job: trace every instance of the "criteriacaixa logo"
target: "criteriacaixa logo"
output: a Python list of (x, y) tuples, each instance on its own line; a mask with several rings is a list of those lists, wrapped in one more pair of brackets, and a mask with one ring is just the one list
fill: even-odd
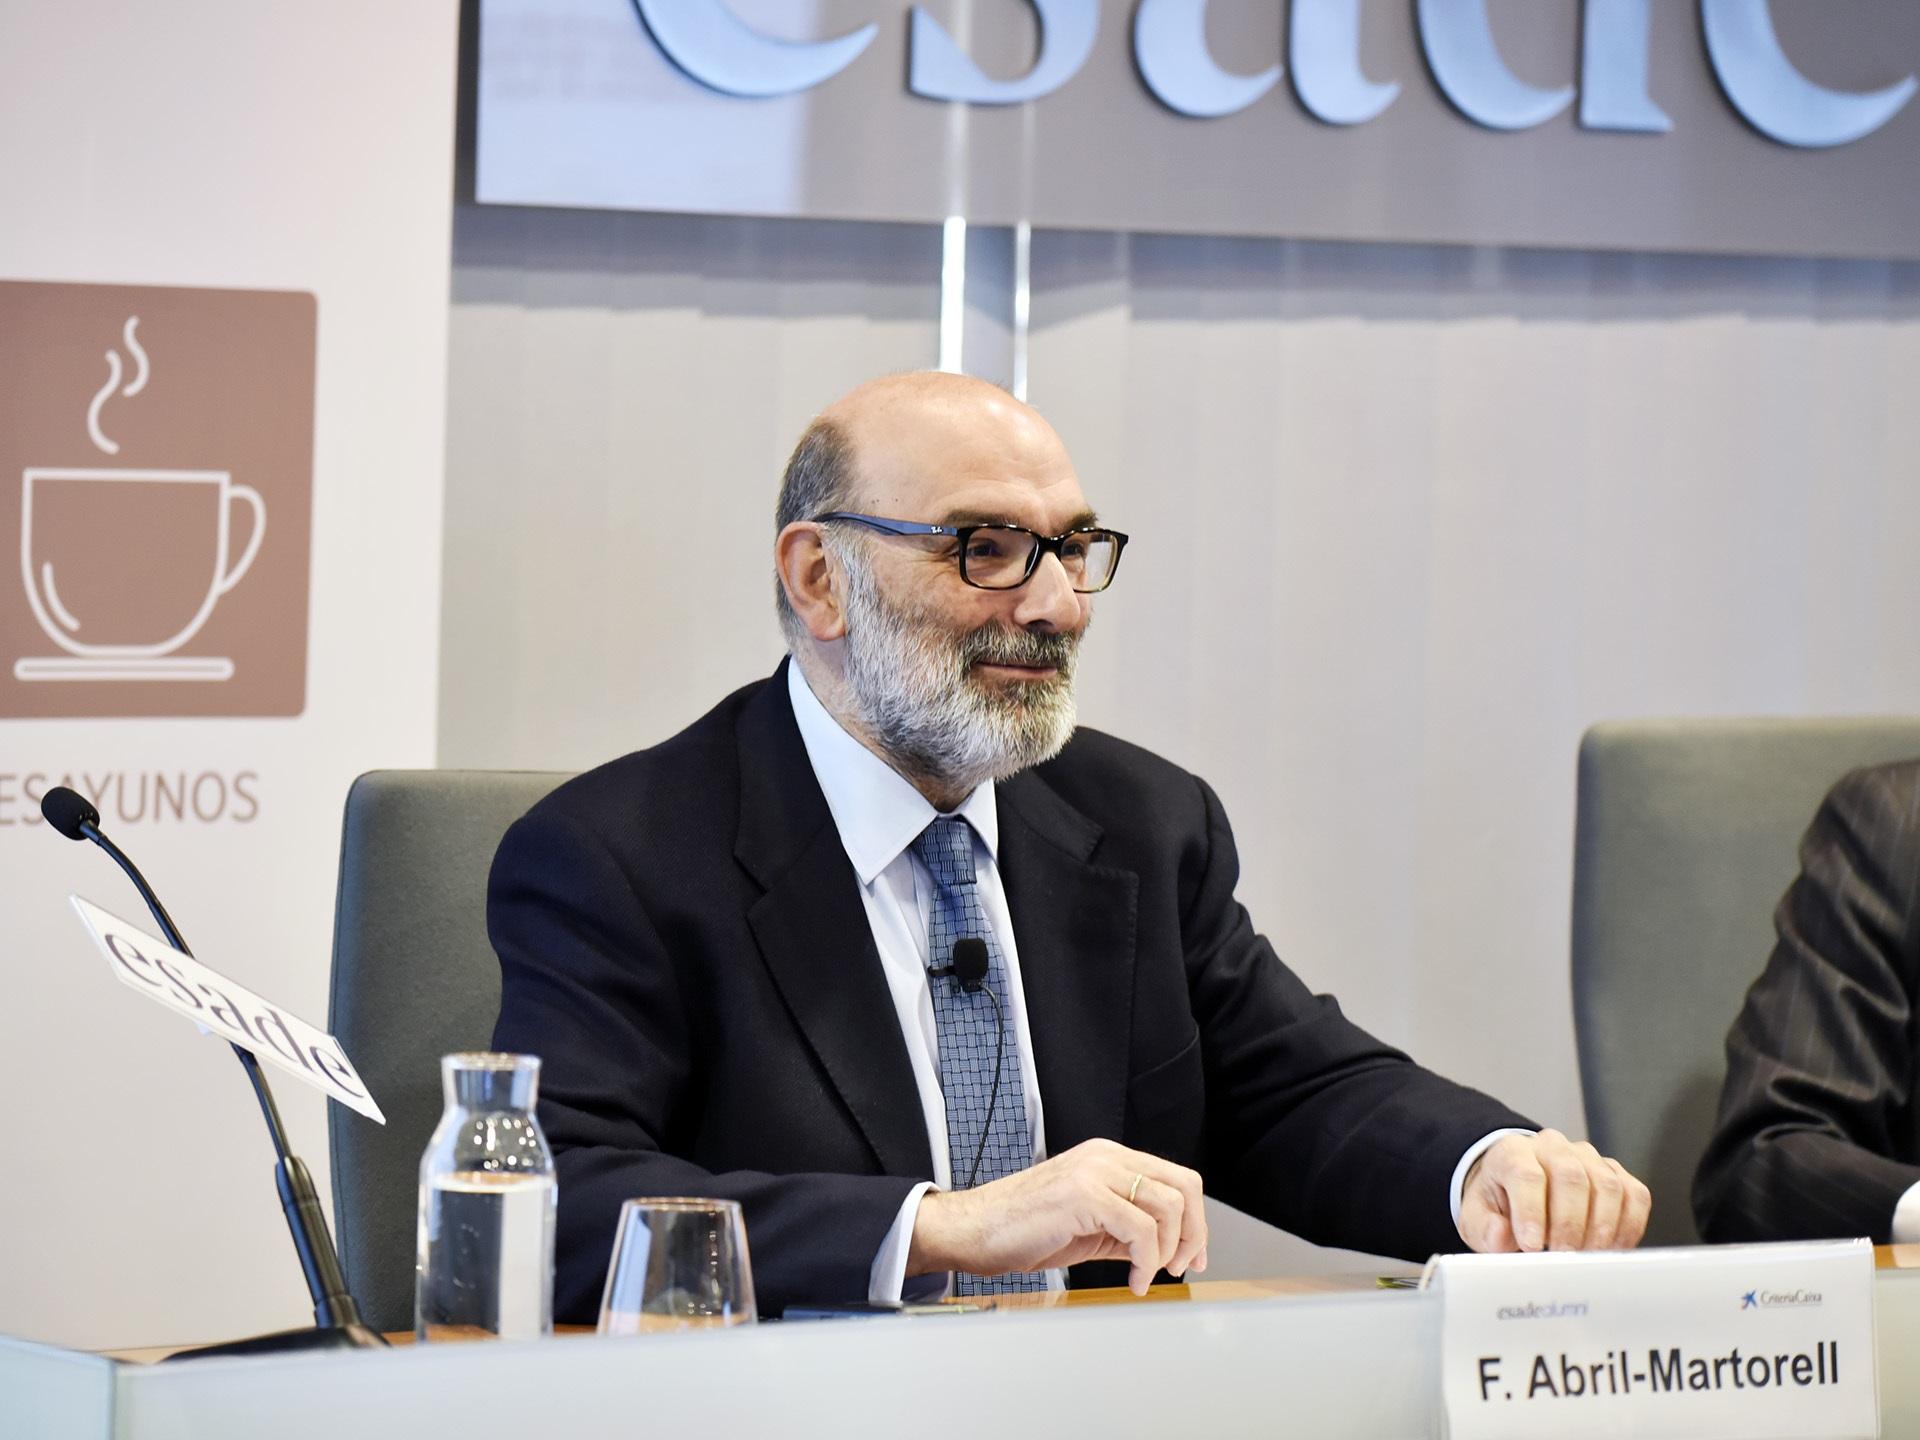
[(1803, 1287), (1790, 1290), (1770, 1290), (1756, 1287), (1741, 1294), (1739, 1308), (1743, 1310), (1816, 1307), (1823, 1305), (1823, 1298), (1820, 1292)]

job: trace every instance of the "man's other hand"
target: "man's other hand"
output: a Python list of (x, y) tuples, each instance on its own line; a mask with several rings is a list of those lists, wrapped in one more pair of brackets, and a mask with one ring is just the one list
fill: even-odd
[(1129, 1288), (1143, 1295), (1161, 1268), (1176, 1276), (1206, 1269), (1207, 1230), (1200, 1175), (1195, 1171), (1103, 1139), (1096, 1138), (1020, 1172), (970, 1190), (926, 1192), (916, 1214), (907, 1269), (908, 1276), (954, 1271), (985, 1275), (1058, 1268), (1090, 1260), (1122, 1259), (1130, 1262)]
[(1474, 1163), (1463, 1183), (1458, 1231), (1471, 1250), (1486, 1253), (1627, 1249), (1637, 1246), (1645, 1233), (1651, 1202), (1649, 1187), (1586, 1142), (1573, 1143), (1557, 1130), (1547, 1129), (1532, 1135), (1508, 1135), (1491, 1146)]

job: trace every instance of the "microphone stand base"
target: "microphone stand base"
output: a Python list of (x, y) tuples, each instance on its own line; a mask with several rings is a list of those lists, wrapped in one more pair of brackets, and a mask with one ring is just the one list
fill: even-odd
[(202, 1358), (237, 1357), (333, 1350), (386, 1348), (388, 1343), (383, 1336), (362, 1324), (354, 1323), (346, 1325), (308, 1328), (278, 1332), (181, 1351), (167, 1357), (168, 1361)]

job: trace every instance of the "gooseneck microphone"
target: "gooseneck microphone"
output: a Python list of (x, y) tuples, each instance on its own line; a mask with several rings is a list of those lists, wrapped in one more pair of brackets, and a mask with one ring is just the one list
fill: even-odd
[(989, 954), (985, 941), (977, 936), (967, 936), (954, 941), (948, 965), (928, 968), (930, 978), (953, 978), (957, 990), (970, 994), (984, 991), (993, 1005), (996, 1018), (996, 1040), (994, 1073), (990, 1088), (989, 1108), (964, 1189), (972, 1189), (976, 1181), (996, 1109), (1004, 1053), (1006, 1018), (1000, 999), (986, 982), (989, 970)]
[(132, 861), (99, 830), (99, 812), (91, 802), (69, 787), (59, 786), (47, 792), (41, 802), (42, 815), (53, 828), (67, 839), (77, 841), (89, 839), (101, 847), (132, 880), (169, 943), (184, 953), (192, 953), (155, 893)]
[[(236, 1043), (231, 1047), (249, 1076), (276, 1153), (275, 1182), (313, 1304), (316, 1326), (181, 1352), (172, 1358), (263, 1353), (291, 1350), (380, 1347), (388, 1342), (362, 1322), (358, 1306), (348, 1290), (309, 1170), (289, 1148), (282, 1119), (257, 1058)], [(106, 852), (132, 881), (170, 945), (191, 957), (192, 952), (151, 886), (129, 857), (100, 830), (98, 808), (74, 790), (60, 785), (48, 791), (41, 801), (42, 816), (55, 831), (72, 841), (90, 840)]]

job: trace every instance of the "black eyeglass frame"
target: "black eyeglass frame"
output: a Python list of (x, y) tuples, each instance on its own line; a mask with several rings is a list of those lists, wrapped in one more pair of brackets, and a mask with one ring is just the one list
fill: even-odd
[[(1126, 534), (1103, 527), (1082, 527), (1048, 538), (1021, 526), (993, 522), (953, 526), (913, 522), (837, 510), (812, 517), (814, 522), (842, 521), (856, 523), (883, 533), (913, 537), (948, 537), (956, 539), (959, 568), (963, 582), (975, 588), (992, 591), (1015, 590), (1030, 580), (1043, 554), (1052, 553), (1065, 565), (1064, 544), (1075, 536), (1109, 536), (1114, 546), (1113, 560), (1103, 583), (1093, 590), (1073, 586), (1075, 593), (1096, 595), (1111, 586), (1129, 538)], [(967, 543), (972, 535), (983, 530), (1027, 535), (1035, 542), (1022, 577), (1011, 585), (985, 585), (969, 577), (967, 570)]]

